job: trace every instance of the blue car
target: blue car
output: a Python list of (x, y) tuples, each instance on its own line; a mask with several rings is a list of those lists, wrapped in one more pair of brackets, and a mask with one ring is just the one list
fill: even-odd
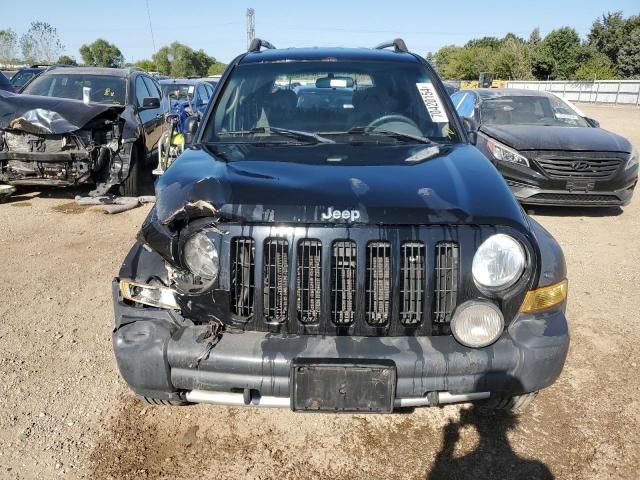
[[(178, 113), (175, 104), (184, 102), (195, 112), (203, 114), (209, 102), (213, 95), (214, 89), (208, 82), (202, 79), (168, 79), (159, 81), (162, 90), (163, 98), (163, 106), (166, 112)], [(169, 101), (172, 105), (169, 109)]]

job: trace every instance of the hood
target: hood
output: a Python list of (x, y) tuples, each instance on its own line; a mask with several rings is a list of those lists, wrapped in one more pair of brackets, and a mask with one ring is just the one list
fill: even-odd
[(437, 147), (425, 145), (378, 145), (321, 144), (308, 146), (269, 146), (241, 145), (218, 147), (214, 150), (201, 146), (192, 147), (180, 156), (158, 181), (156, 188), (156, 216), (164, 224), (205, 215), (215, 215), (227, 221), (273, 223), (307, 223), (422, 224), (502, 224), (526, 229), (526, 219), (501, 176), (489, 161), (474, 147), (465, 144)]
[(600, 128), (578, 127), (541, 126), (519, 125), (504, 125), (495, 126), (482, 125), (480, 131), (517, 150), (547, 150), (621, 152), (627, 153), (631, 152), (631, 145), (625, 138)]
[(120, 115), (126, 107), (95, 104), (86, 104), (81, 101), (61, 98), (41, 96), (12, 94), (5, 92), (0, 92), (0, 129), (6, 129), (19, 130), (35, 134), (63, 134), (79, 130), (98, 117), (110, 111), (112, 115)]

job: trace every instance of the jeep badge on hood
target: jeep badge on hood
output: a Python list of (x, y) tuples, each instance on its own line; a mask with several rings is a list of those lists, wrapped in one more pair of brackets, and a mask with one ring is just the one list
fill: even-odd
[(361, 218), (360, 210), (346, 210), (348, 209), (342, 210), (334, 209), (333, 207), (329, 207), (327, 211), (321, 215), (322, 220), (328, 221), (342, 219), (351, 221), (355, 221)]

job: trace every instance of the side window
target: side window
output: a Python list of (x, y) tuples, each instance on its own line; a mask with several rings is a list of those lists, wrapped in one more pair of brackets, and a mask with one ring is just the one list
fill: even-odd
[(475, 97), (473, 94), (467, 93), (456, 108), (460, 116), (469, 118), (473, 117), (475, 101)]
[(151, 78), (144, 76), (146, 77), (142, 77), (146, 86), (148, 91), (151, 92), (149, 96), (159, 98), (161, 98), (161, 93), (159, 89), (155, 83)]
[(142, 107), (144, 98), (152, 96), (149, 92), (143, 80), (143, 76), (137, 76), (135, 83), (135, 93), (137, 101), (138, 107)]
[(207, 90), (204, 85), (200, 84), (197, 88), (197, 93), (199, 98), (199, 102), (202, 103), (208, 103), (209, 99), (209, 94)]

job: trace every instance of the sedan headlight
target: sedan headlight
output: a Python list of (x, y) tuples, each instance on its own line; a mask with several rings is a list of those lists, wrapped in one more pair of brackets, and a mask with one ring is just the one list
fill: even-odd
[(501, 336), (504, 326), (504, 320), (501, 312), (496, 305), (488, 302), (472, 301), (467, 301), (458, 306), (455, 311), (450, 324), (452, 333), (458, 342), (468, 347), (479, 348), (487, 346), (495, 342)]
[(528, 167), (530, 166), (528, 159), (516, 151), (507, 146), (493, 140), (487, 140), (487, 147), (495, 159), (500, 161), (518, 164)]
[(494, 291), (503, 290), (516, 283), (524, 271), (526, 263), (524, 248), (517, 240), (506, 234), (495, 234), (483, 242), (476, 252), (472, 264), (472, 275), (479, 287)]
[(213, 241), (207, 234), (206, 229), (191, 236), (185, 243), (183, 250), (183, 257), (184, 263), (188, 268), (192, 274), (209, 281), (213, 281), (217, 278), (219, 271), (219, 257), (217, 249)]
[(640, 155), (636, 147), (632, 147), (632, 152), (628, 161), (625, 167), (625, 170), (629, 170), (631, 169), (639, 163)]
[(135, 282), (128, 280), (120, 280), (119, 286), (122, 297), (127, 300), (141, 304), (160, 308), (171, 309), (179, 309), (175, 293), (172, 289), (161, 286), (144, 284)]

